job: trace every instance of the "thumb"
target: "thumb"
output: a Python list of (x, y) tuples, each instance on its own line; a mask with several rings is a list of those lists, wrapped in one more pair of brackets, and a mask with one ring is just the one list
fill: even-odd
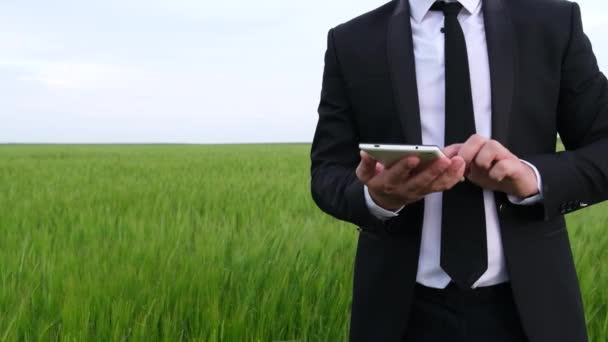
[(454, 144), (449, 146), (448, 146), (443, 149), (443, 153), (447, 156), (446, 157), (451, 159), (452, 158), (457, 155), (463, 145), (464, 144)]
[(360, 151), (361, 160), (356, 170), (356, 174), (358, 179), (362, 182), (366, 184), (370, 180), (376, 175), (376, 166), (377, 162), (370, 156), (366, 152)]
[(376, 162), (375, 169), (375, 175), (377, 175), (385, 171), (385, 168), (383, 164)]

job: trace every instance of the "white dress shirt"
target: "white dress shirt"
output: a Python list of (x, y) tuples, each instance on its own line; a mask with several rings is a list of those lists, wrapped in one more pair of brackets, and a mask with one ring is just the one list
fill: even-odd
[[(423, 144), (430, 145), (444, 146), (445, 110), (445, 67), (444, 36), (441, 32), (445, 16), (439, 11), (429, 11), (435, 0), (409, 0), (410, 6), (417, 84), (419, 96), (421, 127)], [(463, 7), (458, 19), (464, 32), (468, 52), (474, 112), (477, 133), (486, 137), (492, 137), (491, 116), (492, 108), (490, 72), (484, 20), (481, 0), (459, 0)], [(440, 266), (441, 223), (442, 213), (442, 193), (433, 193), (425, 197), (421, 246), (418, 267), (417, 282), (428, 287), (443, 289), (452, 281)], [(496, 285), (510, 280), (506, 268), (497, 210), (492, 191), (483, 190), (488, 252), (488, 269), (472, 288)], [(364, 192), (367, 205), (372, 214), (381, 219), (386, 219), (397, 216), (399, 212), (388, 211), (378, 206), (373, 200), (366, 186)], [(534, 169), (538, 181), (539, 195), (526, 199), (520, 199), (509, 196), (510, 202), (520, 205), (529, 205), (542, 200), (540, 175), (535, 167), (527, 163)]]

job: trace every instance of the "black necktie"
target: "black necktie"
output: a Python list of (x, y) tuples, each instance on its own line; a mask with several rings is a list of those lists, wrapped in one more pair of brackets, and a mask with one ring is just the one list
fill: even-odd
[[(442, 227), (441, 244), (441, 267), (459, 287), (470, 288), (487, 271), (487, 244), (485, 215), (482, 189), (468, 181), (456, 185), (453, 189), (443, 193)], [(430, 10), (443, 11), (445, 18), (445, 26), (443, 31), (445, 35), (445, 82), (446, 86), (445, 141), (446, 146), (456, 143), (463, 143), (476, 132), (469, 69), (467, 49), (464, 34), (457, 17), (463, 6), (457, 2), (448, 3), (442, 2), (436, 2)]]

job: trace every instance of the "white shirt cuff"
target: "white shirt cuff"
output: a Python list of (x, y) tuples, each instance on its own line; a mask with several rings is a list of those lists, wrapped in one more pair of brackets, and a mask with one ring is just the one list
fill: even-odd
[(536, 176), (538, 188), (538, 194), (524, 199), (515, 196), (509, 195), (508, 196), (509, 201), (514, 204), (519, 205), (528, 206), (536, 204), (540, 202), (544, 199), (542, 192), (542, 179), (540, 174), (537, 168), (533, 165), (525, 160), (520, 160), (532, 168)]
[(381, 207), (375, 203), (370, 194), (367, 186), (364, 186), (364, 193), (366, 204), (368, 208), (372, 215), (381, 220), (386, 220), (392, 218), (397, 217), (401, 211), (405, 206), (402, 207), (396, 211), (387, 210)]

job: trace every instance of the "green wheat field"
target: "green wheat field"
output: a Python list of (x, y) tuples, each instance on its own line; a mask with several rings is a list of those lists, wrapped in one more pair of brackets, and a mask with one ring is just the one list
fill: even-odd
[[(321, 213), (312, 202), (309, 190), (309, 145), (237, 145), (225, 146), (157, 145), (126, 146), (110, 145), (0, 145), (0, 341), (345, 341), (347, 336), (356, 230)], [(598, 205), (567, 217), (586, 307), (588, 324), (592, 341), (605, 341), (608, 334), (608, 205)]]

